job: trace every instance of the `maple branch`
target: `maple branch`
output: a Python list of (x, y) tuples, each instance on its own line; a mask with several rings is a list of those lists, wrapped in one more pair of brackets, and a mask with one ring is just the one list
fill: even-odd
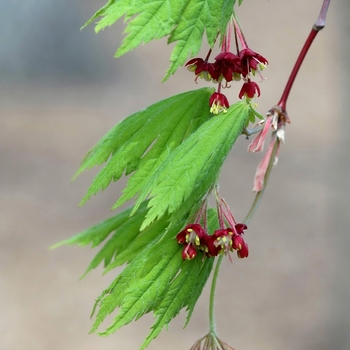
[(304, 59), (315, 38), (319, 31), (325, 27), (326, 17), (330, 1), (331, 0), (324, 0), (322, 6), (320, 13), (318, 18), (314, 24), (310, 33), (306, 40), (292, 71), (290, 75), (284, 90), (280, 99), (277, 105), (281, 107), (282, 111), (285, 112), (286, 110), (286, 106), (290, 91)]

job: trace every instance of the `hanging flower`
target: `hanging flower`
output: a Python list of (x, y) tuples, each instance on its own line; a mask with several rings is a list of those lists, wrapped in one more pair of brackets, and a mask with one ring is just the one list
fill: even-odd
[(237, 250), (237, 254), (238, 258), (247, 258), (249, 254), (248, 246), (246, 242), (243, 242), (243, 244), (241, 248), (242, 249)]
[(199, 77), (204, 79), (207, 81), (211, 81), (213, 75), (216, 75), (215, 70), (215, 69), (212, 63), (209, 63), (201, 58), (194, 58), (189, 61), (185, 65), (189, 71), (194, 72), (196, 76), (196, 80)]
[(236, 55), (231, 52), (222, 52), (215, 57), (215, 61), (213, 65), (214, 69), (214, 72), (212, 76), (213, 79), (220, 82), (223, 78), (228, 82), (235, 80), (240, 80), (242, 71), (241, 64), (241, 59)]
[(231, 229), (218, 229), (211, 235), (207, 237), (206, 243), (207, 251), (207, 255), (210, 256), (216, 256), (221, 253), (226, 253), (232, 249), (232, 235), (233, 233)]
[(204, 244), (207, 234), (200, 224), (190, 224), (185, 227), (185, 229), (178, 233), (176, 237), (178, 244), (185, 245), (182, 254), (182, 258), (185, 260), (189, 260), (193, 259), (196, 255), (197, 249), (204, 250)]
[(182, 256), (183, 260), (190, 260), (194, 259), (197, 253), (197, 251), (195, 247), (190, 243), (188, 243), (184, 248), (182, 252)]
[(242, 74), (245, 78), (251, 71), (254, 76), (256, 71), (259, 73), (265, 68), (268, 63), (267, 59), (265, 58), (261, 55), (248, 48), (247, 48), (245, 49), (244, 49), (239, 52), (239, 56), (241, 60)]
[(248, 247), (242, 236), (242, 235), (247, 227), (245, 224), (238, 223), (240, 224), (236, 224), (234, 228), (219, 229), (215, 231), (212, 235), (207, 236), (206, 241), (206, 254), (210, 257), (228, 253), (230, 251), (236, 250), (238, 254), (242, 249), (243, 251), (237, 256), (242, 257), (248, 257)]
[(222, 112), (226, 113), (228, 106), (229, 108), (229, 103), (227, 98), (226, 97), (226, 96), (221, 93), (217, 92), (216, 92), (212, 94), (209, 101), (210, 108), (210, 112), (214, 114), (218, 114), (221, 112)]
[(239, 98), (242, 99), (245, 95), (245, 97), (250, 99), (254, 97), (257, 93), (257, 96), (260, 96), (260, 89), (257, 83), (253, 82), (249, 79), (243, 84), (239, 94)]

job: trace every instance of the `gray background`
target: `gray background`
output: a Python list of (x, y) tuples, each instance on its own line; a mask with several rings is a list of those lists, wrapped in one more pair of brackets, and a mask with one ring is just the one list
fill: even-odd
[[(93, 301), (116, 275), (116, 270), (101, 278), (102, 270), (94, 271), (80, 282), (79, 278), (94, 255), (89, 248), (65, 247), (50, 252), (48, 246), (111, 216), (110, 209), (123, 187), (123, 182), (112, 185), (81, 208), (77, 207), (96, 171), (84, 173), (72, 184), (70, 180), (85, 153), (117, 122), (136, 111), (173, 94), (196, 88), (192, 76), (183, 68), (165, 84), (159, 84), (166, 71), (171, 48), (165, 48), (165, 40), (145, 45), (116, 60), (113, 55), (122, 38), (123, 23), (95, 35), (92, 26), (80, 31), (80, 27), (93, 12), (103, 5), (103, 1), (29, 0), (25, 2), (0, 0), (2, 31), (0, 38), (0, 138), (1, 156), (0, 189), (0, 350), (138, 349), (152, 324), (151, 314), (106, 338), (86, 334), (91, 324), (89, 317)], [(216, 311), (219, 336), (238, 350), (350, 349), (350, 310), (349, 205), (349, 124), (348, 120), (350, 68), (349, 22), (350, 4), (348, 0), (339, 0), (331, 4), (326, 29), (319, 34), (302, 68), (290, 97), (288, 109), (292, 122), (287, 128), (286, 141), (262, 202), (245, 236), (250, 248), (250, 259), (226, 261), (221, 272), (216, 300)], [(259, 109), (263, 113), (278, 101), (293, 63), (318, 14), (321, 1), (285, 0), (246, 0), (238, 13), (250, 46), (269, 59), (270, 64), (264, 73)], [(221, 175), (221, 190), (239, 221), (244, 217), (253, 198), (251, 190), (255, 169), (262, 155), (247, 155), (247, 142), (242, 136), (228, 158)], [(186, 330), (182, 330), (184, 319), (183, 312), (148, 349), (187, 349), (207, 331), (208, 287), (196, 306), (192, 320)], [(231, 102), (236, 100), (238, 85), (226, 92)]]

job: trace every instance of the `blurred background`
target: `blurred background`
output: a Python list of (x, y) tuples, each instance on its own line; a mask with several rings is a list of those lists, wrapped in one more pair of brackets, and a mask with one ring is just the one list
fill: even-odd
[[(91, 324), (89, 317), (94, 300), (117, 275), (117, 269), (102, 277), (100, 268), (78, 281), (96, 251), (69, 246), (50, 251), (49, 246), (111, 216), (110, 208), (119, 195), (125, 181), (112, 185), (81, 208), (77, 207), (97, 170), (82, 174), (74, 183), (70, 181), (84, 155), (111, 127), (127, 116), (161, 99), (205, 84), (194, 85), (193, 75), (182, 69), (161, 85), (172, 49), (162, 40), (142, 46), (118, 59), (112, 58), (123, 37), (123, 21), (96, 36), (92, 25), (81, 31), (80, 27), (106, 1), (96, 0), (29, 0), (0, 1), (1, 32), (0, 37), (0, 144), (1, 150), (0, 192), (0, 350), (88, 350), (99, 349), (138, 350), (154, 319), (149, 315), (106, 338), (88, 334)], [(303, 350), (350, 349), (350, 204), (349, 123), (346, 119), (350, 104), (350, 4), (348, 0), (331, 2), (326, 28), (319, 33), (301, 70), (289, 99), (288, 110), (292, 123), (287, 126), (286, 143), (282, 148), (278, 165), (273, 172), (263, 200), (245, 236), (250, 248), (250, 259), (226, 261), (221, 272), (216, 299), (216, 312), (219, 336), (237, 350)], [(277, 103), (298, 53), (318, 15), (322, 1), (286, 0), (249, 0), (244, 2), (238, 14), (250, 47), (267, 58), (270, 64), (264, 73), (259, 109), (262, 114)], [(248, 141), (242, 136), (228, 157), (221, 176), (221, 191), (239, 221), (243, 219), (253, 199), (252, 183), (256, 167), (263, 154), (247, 154)], [(193, 343), (207, 332), (209, 284), (198, 303), (187, 330), (183, 330), (184, 312), (149, 346), (150, 350), (171, 349), (189, 349)], [(238, 85), (226, 93), (232, 103), (237, 97)]]

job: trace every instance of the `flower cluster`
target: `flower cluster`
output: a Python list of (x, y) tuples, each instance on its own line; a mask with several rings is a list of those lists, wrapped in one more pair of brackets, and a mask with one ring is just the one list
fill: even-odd
[(265, 68), (268, 63), (267, 59), (261, 55), (248, 48), (242, 50), (236, 55), (231, 52), (222, 52), (215, 57), (215, 62), (210, 63), (200, 58), (194, 58), (187, 62), (186, 66), (190, 71), (195, 73), (196, 79), (201, 78), (205, 79), (207, 81), (211, 81), (215, 83), (222, 82), (224, 79), (228, 84), (228, 82), (241, 80), (241, 78), (248, 79), (251, 72), (254, 76), (258, 71), (259, 75), (264, 68)]
[(196, 257), (197, 250), (202, 251), (209, 257), (213, 257), (221, 254), (225, 254), (233, 250), (237, 251), (237, 256), (240, 258), (247, 258), (249, 253), (247, 244), (244, 240), (242, 236), (247, 228), (245, 224), (239, 223), (230, 228), (216, 230), (212, 235), (209, 235), (200, 224), (189, 224), (182, 231), (178, 233), (176, 237), (178, 244), (183, 245), (182, 258), (185, 260), (190, 260)]
[(212, 63), (208, 62), (208, 57), (204, 60), (201, 58), (194, 58), (187, 62), (186, 66), (190, 71), (195, 73), (196, 79), (201, 78), (214, 83), (218, 83), (218, 91), (211, 96), (209, 103), (211, 113), (216, 114), (223, 112), (229, 107), (229, 103), (225, 95), (223, 95), (220, 91), (222, 83), (225, 81), (224, 87), (229, 87), (228, 83), (232, 81), (238, 81), (243, 79), (244, 83), (240, 91), (239, 96), (240, 99), (244, 98), (251, 99), (255, 96), (260, 96), (260, 89), (257, 83), (251, 81), (251, 75), (255, 75), (257, 73), (261, 75), (261, 71), (265, 68), (268, 63), (267, 59), (249, 48), (244, 48), (237, 55), (229, 51), (224, 51), (215, 57), (215, 61)]

